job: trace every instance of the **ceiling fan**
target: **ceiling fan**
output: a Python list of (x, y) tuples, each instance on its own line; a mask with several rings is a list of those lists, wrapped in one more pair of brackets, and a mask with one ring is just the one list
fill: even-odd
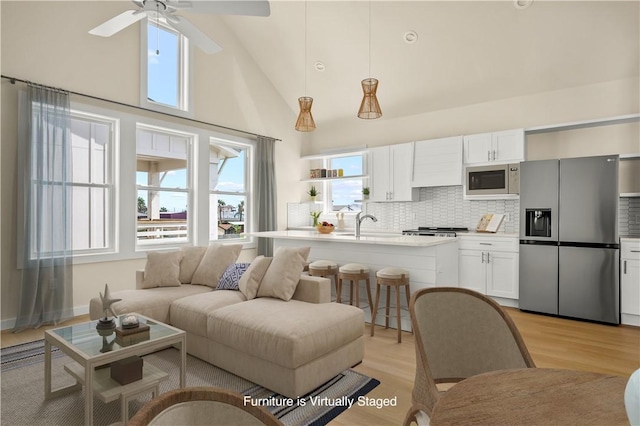
[(270, 16), (270, 8), (268, 0), (193, 0), (189, 1), (175, 0), (132, 0), (139, 8), (135, 10), (128, 10), (112, 18), (89, 31), (90, 34), (105, 37), (109, 37), (129, 26), (147, 17), (160, 20), (181, 33), (202, 50), (206, 53), (211, 54), (221, 51), (221, 47), (185, 18), (176, 14), (177, 11), (184, 11), (196, 13), (231, 15)]

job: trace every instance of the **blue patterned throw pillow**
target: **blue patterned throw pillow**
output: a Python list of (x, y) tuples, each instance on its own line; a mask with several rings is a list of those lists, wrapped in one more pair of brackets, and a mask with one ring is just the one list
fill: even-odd
[(240, 279), (242, 275), (249, 267), (250, 263), (233, 263), (228, 267), (222, 275), (219, 281), (218, 285), (216, 289), (223, 290), (238, 290), (238, 284)]

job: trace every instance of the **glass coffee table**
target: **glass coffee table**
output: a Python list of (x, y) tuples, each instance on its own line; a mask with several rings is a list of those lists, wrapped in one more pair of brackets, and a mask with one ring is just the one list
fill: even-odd
[[(96, 330), (98, 320), (45, 331), (45, 373), (44, 387), (45, 399), (56, 397), (85, 387), (85, 425), (93, 425), (93, 396), (95, 395), (107, 402), (121, 398), (123, 423), (127, 421), (126, 417), (128, 397), (147, 391), (157, 391), (159, 381), (166, 379), (168, 374), (148, 364), (144, 365), (142, 379), (126, 385), (120, 385), (110, 377), (108, 368), (99, 369), (113, 362), (135, 355), (140, 356), (171, 346), (176, 347), (180, 352), (181, 359), (180, 372), (180, 388), (186, 387), (186, 332), (138, 314), (126, 314), (136, 315), (141, 323), (150, 326), (148, 331), (122, 337), (116, 335), (115, 330)], [(52, 345), (57, 347), (76, 362), (65, 366), (65, 370), (76, 378), (76, 384), (52, 391), (51, 352)], [(120, 325), (120, 318), (115, 320)]]

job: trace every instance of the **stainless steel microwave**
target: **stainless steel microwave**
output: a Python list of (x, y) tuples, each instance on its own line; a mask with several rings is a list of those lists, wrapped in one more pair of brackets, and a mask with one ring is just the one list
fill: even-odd
[(510, 164), (501, 164), (481, 166), (474, 166), (466, 167), (465, 172), (465, 179), (466, 195), (490, 195), (513, 194), (519, 194), (519, 173), (520, 163), (512, 163)]

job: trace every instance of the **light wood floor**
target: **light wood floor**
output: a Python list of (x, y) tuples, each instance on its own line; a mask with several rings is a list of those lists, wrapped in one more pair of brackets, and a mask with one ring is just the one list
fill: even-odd
[[(640, 366), (640, 328), (627, 326), (616, 327), (525, 313), (507, 308), (523, 337), (538, 367), (547, 368), (564, 368), (591, 371), (627, 377)], [(370, 330), (368, 324), (365, 330), (365, 360), (354, 369), (379, 380), (381, 384), (366, 396), (373, 398), (397, 398), (397, 406), (381, 408), (354, 406), (329, 423), (334, 426), (373, 425), (399, 425), (411, 404), (411, 392), (414, 378), (415, 366), (414, 340), (411, 334), (403, 332), (403, 343), (397, 344), (395, 330), (377, 327), (375, 337), (369, 337)], [(2, 333), (1, 346), (5, 347), (43, 338), (43, 329), (13, 334), (6, 331)], [(88, 321), (87, 316), (73, 318), (73, 322)]]

